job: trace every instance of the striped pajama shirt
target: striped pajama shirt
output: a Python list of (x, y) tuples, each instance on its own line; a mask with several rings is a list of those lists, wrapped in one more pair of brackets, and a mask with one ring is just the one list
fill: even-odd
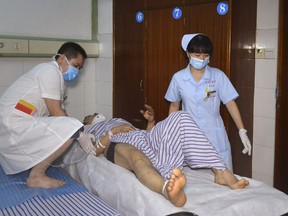
[[(134, 146), (145, 154), (150, 160), (155, 168), (165, 179), (169, 179), (171, 175), (171, 170), (177, 167), (181, 169), (187, 165), (192, 168), (213, 168), (222, 170), (227, 169), (222, 159), (192, 118), (186, 111), (178, 111), (173, 113), (172, 113), (165, 119), (159, 122), (153, 127), (151, 131), (141, 130), (137, 129), (126, 133), (120, 133), (113, 136), (111, 140), (112, 142), (121, 143), (127, 143)], [(124, 120), (118, 118), (114, 118), (96, 124), (86, 129), (85, 132), (94, 134), (99, 139), (112, 128), (124, 124), (131, 124)]]

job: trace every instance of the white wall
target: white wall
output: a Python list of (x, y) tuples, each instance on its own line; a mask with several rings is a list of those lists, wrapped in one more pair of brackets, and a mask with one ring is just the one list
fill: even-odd
[(113, 36), (112, 31), (112, 27), (113, 19), (112, 10), (113, 0), (98, 0), (98, 33), (97, 38), (99, 42), (99, 54), (100, 52), (99, 58), (96, 59), (96, 111), (106, 115), (106, 117), (112, 117), (112, 112), (113, 94), (112, 90), (113, 86), (112, 84), (113, 80), (113, 59), (112, 61), (113, 53), (113, 49), (112, 40)]
[[(112, 117), (112, 99), (113, 65), (112, 55), (113, 51), (112, 47), (112, 21), (112, 0), (98, 0), (98, 33), (97, 38), (100, 43), (100, 56), (96, 59), (88, 59), (85, 64), (85, 68), (76, 85), (72, 88), (67, 88), (68, 99), (67, 110), (70, 115), (82, 119), (85, 115), (96, 111), (103, 113), (108, 117)], [(263, 181), (271, 185), (273, 184), (274, 151), (275, 121), (275, 103), (276, 71), (277, 58), (273, 59), (257, 59), (256, 62), (254, 116), (253, 162), (252, 172), (255, 179)], [(275, 53), (277, 53), (278, 10), (278, 1), (266, 0), (258, 0), (257, 23), (257, 30), (256, 47), (275, 48)], [(35, 65), (41, 62), (50, 60), (51, 59), (9, 58), (0, 58), (0, 94), (19, 76)], [(16, 25), (12, 21), (6, 20), (7, 25)], [(90, 11), (83, 11), (88, 14), (90, 18)], [(28, 30), (34, 27), (27, 26)], [(51, 16), (54, 16), (52, 11)]]
[(258, 0), (257, 13), (256, 47), (263, 48), (275, 48), (275, 58), (271, 59), (256, 59), (255, 78), (254, 112), (254, 130), (253, 149), (252, 172), (252, 178), (263, 181), (270, 185), (273, 185), (274, 167), (275, 134), (275, 127), (276, 113), (275, 106), (276, 102), (275, 97), (277, 74), (277, 63), (278, 29), (279, 2), (274, 0)]
[(82, 0), (80, 4), (78, 0), (55, 0), (51, 1), (39, 0), (0, 0), (0, 34), (19, 36), (29, 36), (62, 38), (77, 39), (91, 39), (91, 15), (91, 0)]

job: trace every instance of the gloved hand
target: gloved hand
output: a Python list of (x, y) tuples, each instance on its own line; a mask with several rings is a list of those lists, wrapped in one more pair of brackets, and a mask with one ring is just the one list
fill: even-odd
[(77, 139), (79, 143), (82, 148), (87, 154), (91, 154), (96, 155), (95, 149), (94, 145), (96, 140), (96, 137), (92, 134), (81, 132), (80, 131), (80, 135)]
[(242, 128), (242, 129), (239, 130), (239, 135), (243, 144), (244, 148), (242, 152), (244, 154), (246, 154), (248, 152), (249, 157), (251, 154), (251, 144), (249, 139), (247, 135), (247, 130), (246, 130)]

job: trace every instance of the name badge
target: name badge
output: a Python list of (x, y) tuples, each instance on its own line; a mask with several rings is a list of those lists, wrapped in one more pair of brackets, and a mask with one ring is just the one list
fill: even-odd
[(206, 95), (203, 100), (206, 102), (207, 102), (209, 98), (216, 97), (216, 93), (217, 95), (216, 91), (210, 91), (209, 89), (207, 90), (206, 88), (205, 93), (206, 91)]

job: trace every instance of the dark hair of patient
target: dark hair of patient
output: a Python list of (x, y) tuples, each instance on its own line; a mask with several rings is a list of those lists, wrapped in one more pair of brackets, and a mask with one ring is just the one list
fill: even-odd
[(189, 43), (187, 47), (187, 51), (190, 53), (200, 53), (209, 54), (211, 56), (213, 52), (213, 45), (211, 41), (206, 35), (200, 34), (198, 35), (196, 35)]

